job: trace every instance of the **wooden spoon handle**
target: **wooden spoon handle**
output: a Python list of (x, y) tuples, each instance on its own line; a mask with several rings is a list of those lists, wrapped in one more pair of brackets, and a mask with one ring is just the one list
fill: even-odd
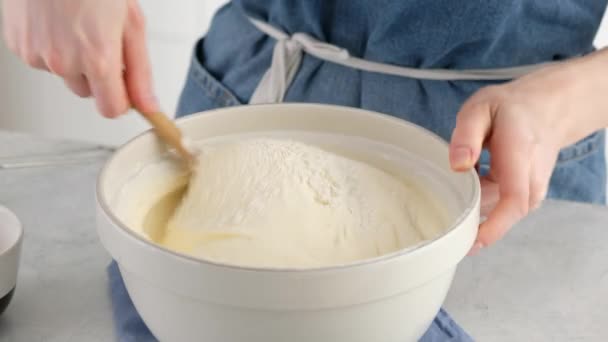
[(166, 143), (170, 146), (175, 148), (181, 157), (191, 166), (195, 156), (183, 145), (182, 134), (180, 130), (171, 119), (161, 112), (152, 112), (150, 113), (142, 113), (142, 115), (154, 128), (158, 136)]

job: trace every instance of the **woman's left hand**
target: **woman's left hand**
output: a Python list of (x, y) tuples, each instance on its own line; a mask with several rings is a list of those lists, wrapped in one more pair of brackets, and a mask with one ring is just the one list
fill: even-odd
[(482, 190), (482, 215), (487, 215), (487, 220), (480, 225), (476, 242), (471, 251), (473, 255), (480, 249), (497, 241), (518, 221), (530, 211), (538, 207), (546, 195), (550, 179), (560, 149), (581, 139), (595, 131), (608, 125), (608, 51), (600, 51), (590, 55), (547, 67), (516, 80), (500, 85), (482, 88), (465, 102), (457, 116), (457, 124), (452, 136), (450, 148), (450, 163), (455, 171), (465, 171), (474, 167), (483, 148), (487, 148), (491, 155), (490, 174), (481, 178)]

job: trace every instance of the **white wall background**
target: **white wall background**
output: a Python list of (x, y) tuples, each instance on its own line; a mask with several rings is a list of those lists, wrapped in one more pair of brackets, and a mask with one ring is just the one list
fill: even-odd
[[(59, 79), (49, 74), (29, 69), (8, 52), (4, 45), (0, 43), (0, 129), (20, 130), (46, 136), (83, 140), (112, 145), (120, 144), (139, 132), (148, 128), (147, 124), (134, 113), (116, 120), (105, 119), (96, 114), (94, 104), (91, 100), (79, 98), (70, 93)], [(169, 113), (175, 110), (179, 93), (183, 84), (193, 44), (205, 31), (213, 14), (218, 7), (228, 0), (183, 0), (177, 1), (155, 0), (142, 0), (141, 3), (147, 18), (149, 32), (148, 37), (156, 88), (163, 108)], [(597, 46), (608, 46), (608, 20), (605, 19), (596, 40)]]

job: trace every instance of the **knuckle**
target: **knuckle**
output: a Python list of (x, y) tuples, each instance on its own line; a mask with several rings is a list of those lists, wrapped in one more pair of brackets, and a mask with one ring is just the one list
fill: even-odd
[(25, 47), (21, 50), (20, 55), (21, 59), (28, 65), (35, 68), (41, 67), (41, 58), (40, 54), (31, 48), (27, 47)]
[(477, 100), (473, 98), (469, 98), (461, 107), (456, 117), (456, 122), (457, 126), (469, 122), (475, 118), (480, 111), (485, 105), (485, 103)]
[(107, 45), (102, 45), (97, 48), (87, 53), (88, 57), (86, 59), (88, 62), (87, 66), (89, 73), (98, 78), (105, 78), (111, 71), (111, 61), (112, 49)]
[(506, 106), (510, 103), (508, 94), (505, 93), (503, 86), (497, 85), (492, 85), (483, 88), (479, 90), (476, 96), (477, 101), (484, 104), (484, 109), (488, 112), (493, 114), (504, 111)]
[(65, 76), (67, 73), (67, 67), (62, 55), (56, 50), (52, 49), (44, 53), (44, 59), (50, 71), (60, 76)]
[(478, 114), (482, 112), (488, 108), (488, 103), (485, 101), (479, 100), (472, 98), (464, 104), (459, 114), (456, 119), (457, 121), (457, 125), (462, 125), (467, 123), (476, 118)]
[(89, 97), (89, 94), (82, 90), (78, 89), (72, 89), (72, 92), (76, 95), (81, 98), (85, 98)]
[(82, 69), (82, 73), (91, 81), (99, 82), (105, 81), (109, 78), (122, 73), (121, 45), (110, 37), (102, 37), (94, 38), (88, 37), (79, 41), (79, 49), (81, 56), (79, 61)]
[(31, 67), (37, 68), (40, 67), (39, 57), (37, 54), (27, 51), (28, 52), (24, 52), (24, 56), (22, 57), (25, 63)]
[(502, 88), (498, 85), (489, 85), (479, 89), (473, 96), (473, 98), (481, 102), (482, 101), (489, 102), (500, 96)]

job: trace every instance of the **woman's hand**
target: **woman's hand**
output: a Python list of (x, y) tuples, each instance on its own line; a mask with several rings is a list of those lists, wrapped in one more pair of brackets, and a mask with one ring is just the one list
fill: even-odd
[(6, 42), (9, 48), (30, 66), (51, 72), (61, 77), (72, 91), (82, 97), (94, 96), (99, 110), (105, 117), (115, 117), (127, 111), (131, 105), (145, 111), (156, 111), (158, 106), (153, 92), (150, 68), (146, 47), (144, 18), (136, 0), (3, 0), (3, 29)]
[(465, 102), (457, 116), (457, 124), (452, 136), (450, 148), (450, 163), (455, 171), (465, 171), (475, 166), (483, 147), (491, 151), (490, 174), (482, 178), (482, 215), (487, 215), (487, 220), (480, 225), (477, 240), (470, 254), (497, 241), (518, 221), (530, 211), (538, 207), (546, 195), (550, 179), (560, 149), (581, 139), (595, 131), (608, 125), (608, 52), (600, 51), (591, 55), (548, 67), (511, 82), (481, 89)]

